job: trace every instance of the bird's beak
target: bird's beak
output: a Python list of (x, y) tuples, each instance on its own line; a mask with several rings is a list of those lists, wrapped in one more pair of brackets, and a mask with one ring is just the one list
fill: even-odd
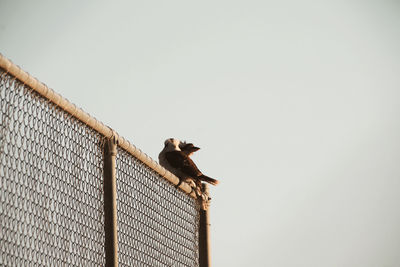
[(194, 152), (200, 150), (200, 148), (198, 147), (193, 146), (192, 148), (191, 146), (191, 150)]

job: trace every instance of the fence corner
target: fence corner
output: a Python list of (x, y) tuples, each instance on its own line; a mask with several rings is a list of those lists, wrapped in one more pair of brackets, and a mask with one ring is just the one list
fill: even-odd
[(202, 184), (202, 195), (205, 197), (201, 197), (200, 213), (199, 232), (199, 263), (200, 267), (211, 267), (210, 239), (210, 235), (209, 210), (209, 189), (207, 184)]

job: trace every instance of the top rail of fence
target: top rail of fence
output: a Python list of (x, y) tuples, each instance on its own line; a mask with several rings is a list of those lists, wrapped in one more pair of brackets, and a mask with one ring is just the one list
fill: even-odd
[[(179, 185), (179, 178), (164, 168), (150, 157), (111, 128), (105, 125), (75, 105), (35, 78), (5, 57), (0, 52), (0, 68), (34, 90), (39, 94), (85, 124), (107, 138), (114, 138), (119, 146), (159, 174), (165, 179), (175, 185)], [(182, 191), (194, 198), (197, 198), (196, 194), (192, 190), (191, 186), (184, 182), (183, 182), (178, 186)]]

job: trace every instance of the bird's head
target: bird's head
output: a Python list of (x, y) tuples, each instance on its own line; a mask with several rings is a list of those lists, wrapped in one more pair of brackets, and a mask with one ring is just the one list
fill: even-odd
[(179, 145), (179, 147), (181, 150), (182, 151), (189, 156), (193, 154), (195, 152), (199, 150), (200, 148), (195, 146), (191, 143), (187, 143), (186, 141), (181, 141)]
[(180, 140), (174, 138), (170, 138), (166, 140), (165, 139), (164, 145), (166, 146), (163, 148), (169, 151), (172, 151), (181, 150), (179, 146), (180, 142)]

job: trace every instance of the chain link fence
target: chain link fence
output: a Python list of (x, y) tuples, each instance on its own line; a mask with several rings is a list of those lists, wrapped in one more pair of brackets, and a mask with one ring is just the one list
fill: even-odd
[[(105, 137), (34, 91), (10, 74), (0, 69), (0, 209), (1, 238), (0, 245), (0, 266), (104, 266), (106, 261), (105, 248), (103, 169), (104, 156), (103, 149)], [(155, 171), (123, 149), (118, 146), (116, 160), (118, 263), (122, 266), (199, 266), (199, 222), (200, 206), (197, 200), (176, 188)]]
[[(157, 176), (142, 163), (121, 149), (118, 149), (117, 158), (117, 196), (119, 253), (119, 260), (120, 266), (198, 266), (198, 234), (199, 208), (195, 199), (189, 197), (184, 193), (177, 190), (166, 181)], [(142, 238), (131, 238), (140, 236)]]

